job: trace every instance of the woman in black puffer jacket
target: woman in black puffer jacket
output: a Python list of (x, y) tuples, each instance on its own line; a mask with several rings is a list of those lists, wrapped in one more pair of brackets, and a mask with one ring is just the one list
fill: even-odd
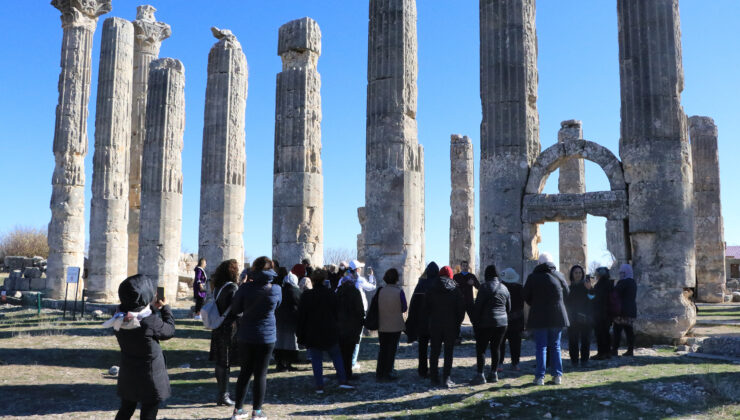
[(491, 369), (488, 380), (492, 382), (497, 382), (498, 378), (496, 370), (499, 363), (499, 355), (501, 343), (505, 334), (508, 323), (508, 313), (511, 309), (511, 299), (508, 289), (500, 282), (495, 266), (489, 265), (485, 270), (484, 276), (485, 281), (480, 288), (474, 305), (473, 314), (476, 339), (477, 373), (473, 380), (473, 384), (482, 384), (487, 382), (483, 372), (485, 365), (485, 352), (490, 343), (491, 359)]

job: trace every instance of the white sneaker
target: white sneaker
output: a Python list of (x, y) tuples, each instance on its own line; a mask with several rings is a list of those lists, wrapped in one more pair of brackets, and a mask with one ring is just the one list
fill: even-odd
[(340, 384), (339, 387), (340, 389), (344, 389), (349, 390), (355, 389), (355, 387), (349, 384), (345, 383), (346, 384)]
[(534, 383), (535, 385), (539, 386), (543, 386), (545, 382), (544, 379), (545, 378), (535, 378)]
[(241, 409), (237, 410), (234, 410), (231, 420), (241, 420), (246, 419), (250, 416), (249, 415), (245, 409)]
[(267, 417), (262, 410), (253, 410), (252, 413), (252, 417), (250, 417), (254, 420), (265, 420), (268, 418)]
[(562, 376), (556, 376), (554, 377), (553, 378), (553, 383), (556, 385), (561, 385), (562, 383)]
[(198, 321), (202, 320), (202, 319), (201, 315), (196, 315), (192, 318), (195, 320), (199, 320)]

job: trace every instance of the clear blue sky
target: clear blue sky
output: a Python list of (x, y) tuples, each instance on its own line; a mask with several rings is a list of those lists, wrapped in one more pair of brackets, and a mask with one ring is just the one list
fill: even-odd
[[(171, 24), (173, 36), (162, 44), (161, 57), (179, 58), (186, 67), (186, 125), (183, 156), (184, 178), (183, 251), (197, 252), (201, 141), (208, 51), (215, 41), (208, 29), (212, 26), (231, 29), (240, 40), (249, 61), (249, 88), (246, 119), (247, 165), (247, 195), (245, 237), (247, 255), (270, 254), (275, 87), (275, 75), (282, 68), (276, 52), (278, 26), (290, 20), (309, 15), (319, 23), (323, 36), (323, 54), (318, 62), (322, 78), (325, 247), (355, 248), (359, 226), (355, 210), (364, 203), (364, 153), (368, 1), (359, 0), (264, 0), (258, 1), (150, 0), (158, 10), (157, 19)], [(3, 203), (0, 207), (0, 232), (17, 225), (45, 227), (50, 217), (51, 177), (54, 165), (52, 145), (62, 31), (58, 12), (44, 0), (4, 3), (0, 26), (3, 42), (0, 75), (0, 140), (2, 155), (0, 169)], [(478, 1), (472, 0), (418, 0), (419, 79), (418, 115), (419, 141), (425, 146), (426, 172), (426, 259), (447, 262), (449, 212), (449, 134), (462, 133), (473, 138), (478, 169), (481, 110), (479, 91)], [(584, 125), (584, 136), (618, 153), (619, 123), (619, 83), (616, 0), (539, 0), (537, 6), (537, 26), (539, 42), (539, 105), (542, 149), (555, 143), (560, 120), (581, 119)], [(736, 0), (681, 0), (685, 89), (682, 102), (688, 115), (713, 116), (719, 127), (726, 239), (730, 245), (740, 243), (740, 226), (732, 217), (740, 208), (740, 200), (733, 190), (739, 171), (734, 158), (740, 152), (738, 106), (740, 55), (736, 45), (740, 37), (740, 3)], [(87, 158), (86, 215), (88, 219), (92, 166), (95, 105), (101, 20), (95, 38), (89, 124), (90, 149)], [(603, 219), (589, 218), (590, 259), (604, 259), (605, 235)], [(597, 166), (587, 163), (587, 190), (608, 190), (606, 178)], [(138, 1), (113, 0), (113, 11), (107, 15), (133, 19)], [(557, 255), (557, 224), (547, 223), (540, 248)], [(557, 192), (557, 179), (555, 174), (549, 178), (546, 192)]]

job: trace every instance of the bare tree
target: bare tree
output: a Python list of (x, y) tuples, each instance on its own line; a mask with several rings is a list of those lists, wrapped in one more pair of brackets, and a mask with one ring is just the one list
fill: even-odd
[(356, 250), (347, 248), (335, 247), (330, 248), (325, 248), (324, 253), (324, 264), (338, 264), (342, 261), (346, 261), (348, 262), (353, 259), (356, 259)]
[(47, 228), (36, 228), (21, 226), (16, 226), (11, 230), (0, 236), (0, 258), (7, 256), (23, 256), (27, 257), (40, 256), (44, 258), (48, 257), (49, 250), (47, 242)]

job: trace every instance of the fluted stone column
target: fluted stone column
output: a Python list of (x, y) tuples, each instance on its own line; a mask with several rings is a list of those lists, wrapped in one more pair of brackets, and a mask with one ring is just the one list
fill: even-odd
[(511, 267), (521, 276), (526, 276), (523, 262), (524, 254), (522, 233), (521, 204), (529, 170), (540, 151), (539, 132), (539, 117), (536, 104), (538, 82), (537, 59), (537, 44), (535, 24), (535, 0), (480, 0), (480, 77), (483, 118), (481, 125), (480, 206), (480, 267), (494, 264), (501, 269)]
[(143, 149), (142, 170), (142, 191), (138, 262), (139, 272), (155, 280), (159, 286), (165, 287), (165, 296), (171, 303), (176, 300), (178, 281), (178, 265), (180, 254), (182, 214), (182, 159), (183, 137), (185, 120), (184, 67), (179, 60), (164, 58), (153, 61), (150, 65), (149, 84), (147, 99), (146, 136)]
[(88, 106), (91, 76), (91, 59), (93, 37), (99, 16), (111, 10), (111, 0), (90, 0), (83, 2), (75, 0), (55, 0), (50, 3), (61, 12), (63, 35), (61, 55), (61, 70), (58, 83), (59, 97), (56, 114), (53, 150), (55, 157), (55, 167), (52, 179), (52, 192), (50, 207), (52, 216), (48, 228), (48, 238), (49, 252), (46, 289), (50, 289), (50, 297), (63, 298), (67, 268), (73, 266), (83, 269), (85, 248), (84, 219), (84, 186), (85, 182), (84, 161), (88, 147), (87, 128)]
[(161, 42), (171, 36), (171, 30), (169, 25), (155, 20), (154, 14), (156, 10), (153, 6), (147, 5), (137, 6), (137, 18), (133, 22), (135, 33), (133, 74), (132, 125), (131, 132), (129, 184), (128, 259), (128, 275), (137, 274), (141, 198), (142, 150), (145, 137), (146, 122), (147, 90), (149, 74), (149, 63), (158, 58)]
[(695, 323), (695, 308), (691, 301), (695, 275), (692, 168), (686, 117), (680, 104), (683, 81), (678, 0), (618, 0), (620, 77), (621, 81), (621, 128), (620, 151), (629, 197), (629, 228), (635, 277), (638, 286), (637, 299), (638, 314), (636, 327), (638, 332), (659, 339), (675, 340), (683, 336)]
[(400, 281), (407, 293), (411, 294), (424, 267), (424, 197), (423, 148), (418, 144), (416, 115), (417, 99), (417, 65), (416, 4), (414, 0), (371, 0), (369, 14), (366, 162), (366, 179), (363, 236), (359, 242), (363, 246), (361, 258), (381, 276), (389, 268), (397, 268), (401, 277)]
[[(579, 265), (586, 269), (587, 265), (587, 220), (559, 223), (559, 264), (561, 272), (567, 274), (574, 265)], [(558, 185), (560, 194), (582, 194), (586, 192), (585, 185), (584, 162), (583, 158), (570, 158), (560, 166)], [(561, 128), (558, 133), (558, 142), (562, 143), (566, 141), (576, 141), (583, 138), (582, 125), (581, 121), (573, 120), (561, 121)]]
[(450, 247), (449, 251), (451, 268), (466, 260), (474, 273), (476, 266), (475, 229), (474, 156), (472, 142), (468, 136), (452, 135), (450, 152), (451, 166), (451, 190), (450, 203), (451, 207), (450, 226)]
[(241, 267), (244, 253), (243, 241), (246, 167), (245, 136), (245, 117), (248, 71), (246, 58), (236, 37), (228, 30), (223, 30), (213, 27), (211, 32), (218, 40), (209, 52), (202, 153), (199, 240), (198, 254), (209, 262), (209, 271), (213, 272), (221, 261), (235, 258)]
[(129, 149), (131, 130), (131, 102), (134, 32), (132, 22), (116, 17), (104, 20), (101, 43), (95, 129), (95, 146), (93, 160), (93, 175), (88, 256), (89, 256), (88, 288), (91, 299), (103, 302), (118, 302), (118, 284), (127, 277), (127, 255), (128, 189)]
[(282, 60), (282, 72), (277, 75), (274, 168), (272, 251), (273, 257), (289, 267), (307, 257), (315, 267), (323, 265), (323, 181), (321, 155), (321, 98), (320, 94), (321, 80), (317, 68), (317, 62), (321, 52), (321, 33), (318, 24), (310, 18), (301, 18), (287, 23), (279, 28), (278, 53)]
[(694, 190), (694, 212), (696, 251), (696, 266), (697, 300), (704, 302), (723, 302), (726, 282), (725, 269), (725, 247), (722, 208), (720, 198), (720, 177), (718, 147), (718, 131), (713, 119), (709, 117), (693, 116), (689, 119), (690, 138), (692, 154)]

